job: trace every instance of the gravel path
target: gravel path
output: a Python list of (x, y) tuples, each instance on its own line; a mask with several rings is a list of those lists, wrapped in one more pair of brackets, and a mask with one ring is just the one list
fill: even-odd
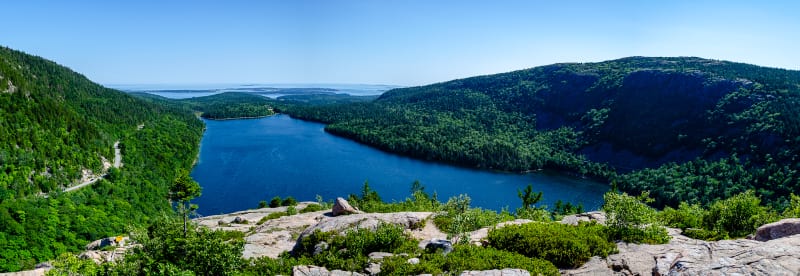
[[(94, 183), (103, 177), (107, 175), (107, 173), (100, 176), (96, 176), (91, 178), (86, 181), (81, 183), (81, 184), (64, 189), (64, 192), (68, 192), (79, 189)], [(122, 163), (122, 158), (121, 151), (119, 147), (119, 141), (114, 142), (114, 147), (115, 155), (114, 160), (113, 167), (117, 168), (121, 167)]]

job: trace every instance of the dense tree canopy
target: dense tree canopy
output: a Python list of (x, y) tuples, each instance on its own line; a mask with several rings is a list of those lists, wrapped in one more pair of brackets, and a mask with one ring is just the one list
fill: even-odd
[[(33, 267), (36, 263), (53, 259), (61, 253), (80, 250), (90, 241), (122, 233), (128, 225), (145, 223), (161, 212), (171, 212), (166, 196), (175, 171), (180, 168), (188, 169), (196, 156), (203, 125), (191, 112), (173, 107), (142, 101), (124, 93), (97, 85), (80, 75), (50, 61), (5, 48), (0, 48), (0, 271), (13, 271)], [(113, 144), (119, 140), (125, 166), (120, 169), (111, 169), (106, 177), (87, 187), (68, 193), (61, 192), (64, 187), (75, 184), (83, 168), (102, 173), (101, 156), (111, 161), (114, 157)], [(48, 193), (46, 198), (38, 193)]]

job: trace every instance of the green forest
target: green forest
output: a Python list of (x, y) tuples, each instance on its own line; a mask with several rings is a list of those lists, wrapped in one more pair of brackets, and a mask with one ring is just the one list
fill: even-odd
[(678, 202), (707, 203), (753, 189), (771, 205), (786, 206), (790, 192), (800, 192), (798, 173), (800, 153), (800, 71), (768, 68), (745, 64), (689, 57), (667, 58), (632, 57), (598, 63), (573, 63), (557, 64), (506, 73), (462, 79), (424, 86), (390, 90), (372, 102), (316, 106), (302, 105), (285, 106), (281, 111), (294, 117), (327, 123), (326, 131), (389, 151), (424, 159), (440, 161), (471, 167), (509, 171), (558, 170), (607, 181), (624, 191), (635, 193), (650, 191), (656, 206), (677, 206)]
[[(251, 93), (219, 93), (208, 97), (173, 100), (145, 93), (125, 93), (105, 88), (59, 64), (7, 48), (0, 48), (0, 271), (17, 271), (58, 258), (57, 264), (79, 263), (97, 274), (129, 274), (143, 269), (153, 273), (286, 273), (291, 264), (310, 263), (333, 267), (363, 269), (364, 248), (350, 248), (347, 239), (375, 241), (375, 233), (358, 232), (338, 237), (319, 232), (314, 239), (329, 241), (333, 249), (317, 260), (302, 250), (278, 259), (242, 260), (240, 235), (200, 230), (190, 223), (182, 230), (169, 199), (178, 200), (181, 217), (194, 208), (187, 200), (192, 196), (176, 196), (174, 182), (192, 183), (186, 175), (196, 159), (204, 125), (198, 117), (211, 119), (261, 117), (283, 112), (297, 118), (327, 123), (326, 131), (388, 151), (423, 159), (482, 169), (526, 172), (546, 169), (606, 180), (614, 188), (626, 193), (606, 193), (604, 211), (618, 215), (609, 226), (583, 225), (573, 229), (555, 224), (511, 228), (491, 234), (494, 250), (459, 245), (449, 259), (423, 252), (423, 265), (415, 267), (388, 262), (387, 270), (399, 273), (442, 272), (444, 270), (495, 268), (478, 260), (506, 260), (510, 264), (549, 274), (557, 273), (556, 267), (575, 267), (591, 256), (614, 253), (613, 241), (662, 243), (668, 240), (662, 225), (687, 231), (684, 234), (706, 240), (746, 236), (761, 224), (799, 214), (800, 72), (698, 58), (643, 58), (642, 56), (597, 63), (555, 64), (502, 74), (468, 78), (419, 87), (392, 89), (379, 97), (353, 97), (339, 94), (290, 95), (275, 100)], [(550, 221), (581, 208), (558, 206), (554, 211), (536, 207), (537, 195), (530, 188), (519, 193), (524, 205), (514, 212), (470, 208), (468, 195), (443, 202), (412, 187), (412, 197), (404, 202), (384, 203), (365, 183), (363, 194), (349, 196), (353, 204), (365, 211), (436, 211), (442, 213), (433, 220), (438, 227), (454, 235), (514, 218)], [(62, 253), (79, 251), (90, 241), (135, 230), (144, 247), (120, 266), (93, 266)], [(596, 247), (571, 252), (568, 247), (549, 252), (527, 250), (548, 244), (521, 247), (511, 237), (534, 233), (572, 233), (562, 237), (565, 244), (591, 244)], [(401, 253), (414, 242), (387, 225), (378, 231), (393, 242), (376, 247)], [(81, 190), (62, 192), (77, 183), (85, 169), (104, 176)], [(113, 143), (119, 142), (124, 166), (105, 170), (101, 160), (114, 158)], [(198, 249), (196, 256), (184, 259), (177, 255), (184, 247)], [(562, 249), (579, 255), (558, 258)], [(215, 266), (203, 265), (205, 260), (219, 261)], [(627, 213), (646, 214), (628, 219)]]
[[(172, 213), (167, 197), (167, 189), (178, 169), (189, 169), (196, 157), (204, 124), (189, 112), (140, 100), (124, 93), (97, 85), (81, 75), (50, 61), (6, 48), (0, 48), (0, 271), (14, 271), (31, 268), (37, 263), (53, 259), (62, 253), (80, 250), (90, 241), (124, 233), (127, 226), (147, 223), (162, 215)], [(87, 187), (66, 193), (62, 189), (76, 183), (82, 169), (101, 170), (101, 156), (112, 161), (114, 141), (119, 141), (124, 165), (121, 169), (111, 168), (103, 179)]]

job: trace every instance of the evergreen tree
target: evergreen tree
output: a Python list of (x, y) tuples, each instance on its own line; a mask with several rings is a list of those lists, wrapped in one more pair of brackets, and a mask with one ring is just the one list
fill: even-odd
[(186, 235), (187, 227), (187, 221), (189, 213), (197, 209), (197, 205), (188, 203), (190, 200), (201, 195), (201, 188), (197, 182), (190, 177), (188, 171), (181, 169), (178, 174), (169, 190), (169, 199), (172, 201), (177, 203), (177, 208), (183, 219), (183, 226), (184, 236)]

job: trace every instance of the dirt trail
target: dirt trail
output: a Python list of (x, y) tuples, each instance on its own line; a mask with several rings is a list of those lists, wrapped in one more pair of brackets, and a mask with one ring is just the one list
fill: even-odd
[[(95, 176), (91, 178), (86, 181), (81, 183), (78, 185), (66, 188), (63, 192), (68, 192), (79, 189), (94, 183), (103, 177), (104, 177), (108, 174), (106, 173), (100, 176)], [(114, 142), (114, 149), (115, 155), (114, 160), (113, 167), (117, 168), (121, 167), (122, 163), (122, 158), (121, 151), (119, 147), (119, 141)]]

